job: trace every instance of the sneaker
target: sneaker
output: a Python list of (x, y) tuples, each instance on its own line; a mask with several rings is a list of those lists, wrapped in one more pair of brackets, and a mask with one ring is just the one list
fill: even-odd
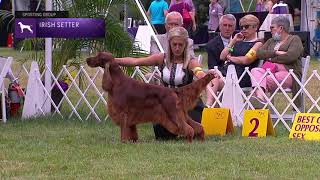
[(262, 109), (267, 103), (259, 98), (255, 96), (252, 96), (250, 99), (251, 104), (252, 104), (255, 109)]

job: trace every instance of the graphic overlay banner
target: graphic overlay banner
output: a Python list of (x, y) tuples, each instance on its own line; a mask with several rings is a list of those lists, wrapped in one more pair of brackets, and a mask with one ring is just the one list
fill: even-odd
[(290, 132), (289, 138), (301, 139), (308, 140), (320, 140), (320, 114), (318, 113), (297, 113), (295, 117), (294, 122), (292, 128)]
[(87, 18), (17, 18), (15, 21), (15, 36), (18, 38), (34, 38), (38, 37), (43, 38), (96, 38), (105, 37), (105, 22), (103, 19)]

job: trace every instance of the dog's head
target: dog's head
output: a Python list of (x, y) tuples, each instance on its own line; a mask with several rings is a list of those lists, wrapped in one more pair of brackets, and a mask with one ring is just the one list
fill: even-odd
[(104, 68), (106, 63), (110, 63), (114, 59), (113, 55), (109, 52), (99, 52), (96, 56), (87, 58), (86, 60), (88, 65), (91, 67), (100, 67)]

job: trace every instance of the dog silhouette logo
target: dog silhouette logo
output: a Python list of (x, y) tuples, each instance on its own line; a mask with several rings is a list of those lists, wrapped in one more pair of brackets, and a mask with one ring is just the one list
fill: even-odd
[(25, 25), (20, 22), (18, 23), (20, 26), (21, 33), (25, 32), (24, 31), (24, 29), (26, 29), (32, 34), (33, 34), (33, 30), (31, 29), (31, 25)]

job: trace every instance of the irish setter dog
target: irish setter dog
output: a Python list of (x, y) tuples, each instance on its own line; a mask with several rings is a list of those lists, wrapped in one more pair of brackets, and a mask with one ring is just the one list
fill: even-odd
[(125, 75), (118, 64), (114, 60), (114, 58), (110, 52), (100, 52), (94, 57), (87, 58), (87, 64), (91, 67), (100, 67), (104, 68), (104, 73), (102, 81), (102, 88), (108, 92), (108, 111), (111, 118), (121, 129), (121, 142), (131, 141), (134, 142), (138, 140), (138, 137), (136, 125), (140, 123), (150, 122), (159, 123), (172, 133), (187, 137), (188, 141), (192, 142), (193, 137), (196, 136), (203, 140), (204, 138), (204, 131), (202, 126), (198, 123), (190, 118), (187, 112), (194, 107), (202, 91), (214, 76), (213, 74), (209, 73), (204, 77), (190, 84), (180, 88), (169, 88), (157, 85), (149, 84), (135, 80)]

